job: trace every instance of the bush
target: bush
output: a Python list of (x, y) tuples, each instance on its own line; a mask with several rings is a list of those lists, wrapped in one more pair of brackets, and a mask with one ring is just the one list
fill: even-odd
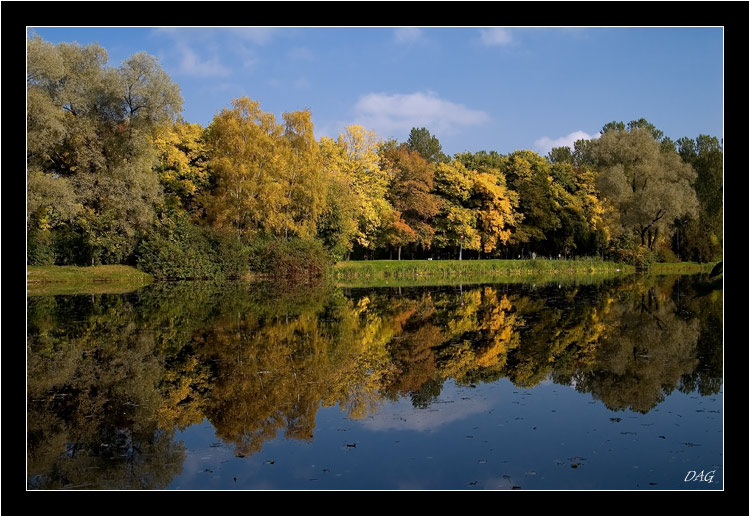
[(55, 253), (53, 240), (49, 231), (39, 230), (28, 231), (27, 244), (27, 264), (40, 266), (55, 265)]
[(294, 238), (286, 240), (280, 239), (267, 242), (265, 247), (255, 260), (261, 260), (258, 271), (265, 273), (274, 278), (282, 278), (296, 282), (317, 280), (326, 276), (329, 263), (329, 255), (320, 241), (313, 239), (305, 239)]
[(655, 254), (655, 260), (658, 262), (662, 262), (673, 263), (680, 262), (680, 260), (672, 250), (672, 249), (666, 246), (658, 248)]
[(214, 261), (224, 277), (231, 278), (236, 278), (246, 273), (249, 269), (249, 265), (250, 249), (246, 244), (238, 239), (236, 235), (231, 235), (214, 231), (208, 233), (214, 251)]
[(224, 234), (210, 228), (201, 227), (193, 224), (185, 217), (163, 218), (154, 229), (147, 232), (140, 241), (136, 254), (138, 268), (153, 275), (156, 279), (220, 279), (238, 277), (247, 271), (248, 249), (235, 236)]
[(656, 260), (656, 255), (648, 247), (637, 244), (635, 240), (629, 237), (622, 237), (614, 242), (613, 247), (610, 251), (610, 255), (617, 261), (623, 262), (627, 264), (632, 265), (639, 269), (648, 269)]

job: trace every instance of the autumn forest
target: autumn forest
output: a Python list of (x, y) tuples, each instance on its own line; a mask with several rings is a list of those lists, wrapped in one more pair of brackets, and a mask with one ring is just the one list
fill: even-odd
[(141, 52), (116, 67), (108, 66), (107, 51), (98, 45), (52, 44), (36, 36), (28, 40), (27, 91), (27, 264), (34, 265), (130, 264), (159, 278), (179, 279), (237, 277), (248, 271), (283, 274), (300, 266), (318, 274), (335, 261), (365, 259), (450, 259), (602, 257), (645, 267), (654, 262), (719, 260), (722, 253), (723, 149), (718, 138), (706, 135), (670, 139), (646, 119), (605, 123), (598, 138), (576, 141), (574, 148), (556, 147), (545, 157), (527, 149), (505, 154), (483, 150), (446, 156), (430, 128), (413, 128), (406, 143), (382, 138), (364, 126), (347, 126), (337, 138), (315, 138), (311, 110), (284, 113), (280, 120), (249, 98), (235, 98), (205, 127), (181, 119), (181, 90), (152, 56)]

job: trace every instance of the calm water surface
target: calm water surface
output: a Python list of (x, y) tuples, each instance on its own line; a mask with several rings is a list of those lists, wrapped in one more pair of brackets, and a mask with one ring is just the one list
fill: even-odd
[(722, 291), (705, 292), (700, 276), (633, 278), (561, 285), (499, 284), (396, 288), (340, 288), (328, 286), (294, 289), (268, 285), (185, 283), (156, 284), (127, 295), (37, 296), (28, 298), (27, 363), (27, 486), (32, 489), (549, 489), (717, 490), (723, 488)]

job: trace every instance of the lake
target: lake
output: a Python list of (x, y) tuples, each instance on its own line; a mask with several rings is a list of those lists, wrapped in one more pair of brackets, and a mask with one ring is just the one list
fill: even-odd
[(27, 299), (27, 489), (230, 489), (609, 490), (723, 490), (723, 291), (705, 291), (705, 276), (635, 276), (562, 282), (355, 288), (327, 285), (299, 288), (267, 284), (185, 282), (158, 283), (128, 294), (32, 296)]

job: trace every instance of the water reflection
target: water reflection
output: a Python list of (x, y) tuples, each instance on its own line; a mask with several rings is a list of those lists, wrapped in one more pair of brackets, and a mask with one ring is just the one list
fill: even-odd
[(175, 432), (208, 419), (220, 440), (232, 444), (235, 456), (250, 456), (279, 435), (298, 440), (313, 440), (318, 408), (338, 406), (351, 418), (362, 418), (388, 402), (407, 396), (415, 407), (427, 407), (438, 398), (447, 379), (465, 387), (506, 378), (519, 387), (530, 388), (548, 379), (591, 395), (610, 409), (649, 412), (674, 390), (710, 395), (720, 391), (722, 374), (722, 292), (696, 297), (694, 277), (629, 278), (592, 285), (555, 286), (502, 285), (351, 289), (320, 286), (299, 291), (281, 287), (190, 283), (153, 285), (134, 294), (38, 297), (28, 299), (28, 488), (165, 488), (181, 470), (186, 447), (175, 439)]

